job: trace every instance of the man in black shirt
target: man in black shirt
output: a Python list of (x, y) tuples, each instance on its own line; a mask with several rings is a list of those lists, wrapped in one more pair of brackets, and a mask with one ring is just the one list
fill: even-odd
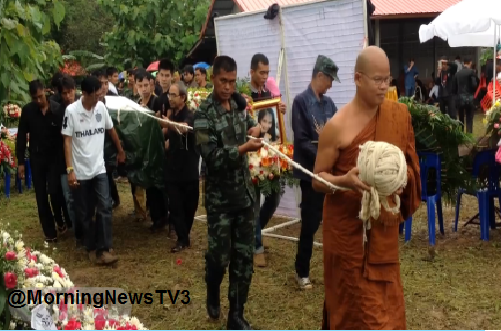
[[(105, 159), (105, 163), (106, 171), (107, 176), (110, 190), (110, 194), (113, 201), (112, 208), (117, 208), (120, 204), (120, 199), (117, 187), (113, 177), (113, 173), (117, 168), (117, 164), (116, 159), (110, 160)], [(103, 102), (106, 106), (105, 99), (105, 95), (112, 96), (117, 96), (109, 90), (109, 82), (107, 74), (101, 70), (97, 70), (92, 73), (101, 83), (101, 90), (99, 94), (99, 101)], [(111, 139), (110, 134), (107, 132), (105, 132), (105, 146)]]
[(160, 85), (162, 89), (162, 93), (158, 97), (155, 104), (153, 109), (158, 117), (165, 116), (167, 115), (167, 112), (170, 108), (169, 100), (168, 95), (172, 80), (174, 69), (174, 67), (171, 61), (167, 59), (162, 59), (160, 62), (157, 75)]
[(62, 233), (66, 228), (59, 211), (53, 215), (49, 204), (47, 190), (47, 182), (53, 210), (61, 211), (60, 191), (61, 186), (60, 177), (60, 149), (53, 146), (61, 146), (61, 133), (59, 123), (60, 119), (54, 113), (60, 105), (56, 102), (47, 100), (43, 83), (39, 80), (35, 80), (29, 83), (29, 92), (33, 101), (23, 107), (18, 129), (17, 153), (18, 159), (18, 175), (24, 179), (24, 158), (26, 147), (26, 134), (30, 134), (30, 147), (29, 147), (33, 181), (35, 189), (39, 217), (44, 233), (46, 242), (57, 242), (57, 234), (54, 221), (54, 217)]
[[(73, 203), (73, 196), (68, 184), (64, 147), (64, 143), (62, 135), (60, 135), (58, 144), (61, 146), (60, 152), (60, 167), (61, 193), (60, 197), (63, 214), (69, 226), (70, 225), (74, 228), (76, 239), (81, 238), (81, 227), (75, 224), (75, 217)], [(60, 106), (54, 111), (54, 114), (58, 119), (59, 130), (62, 130), (63, 120), (67, 106), (79, 99), (80, 95), (77, 96), (75, 92), (76, 88), (75, 82), (71, 76), (64, 74), (59, 82), (58, 90), (61, 100)]]
[(53, 76), (51, 80), (51, 87), (54, 94), (51, 95), (49, 99), (51, 101), (53, 101), (57, 103), (61, 103), (61, 97), (59, 92), (58, 89), (60, 82), (61, 78), (62, 80), (63, 74), (60, 72), (56, 72)]
[[(264, 253), (264, 248), (262, 244), (261, 230), (264, 229), (279, 205), (281, 196), (278, 192), (273, 192), (265, 198), (264, 204), (260, 207), (260, 199), (258, 198), (255, 205), (256, 225), (256, 241), (254, 259), (255, 264), (259, 267), (264, 267), (266, 264)], [(263, 100), (272, 98), (271, 93), (267, 90), (265, 85), (268, 79), (269, 73), (269, 59), (263, 54), (255, 54), (251, 60), (251, 96), (254, 101), (259, 100)], [(280, 105), (280, 111), (285, 114), (286, 110), (286, 105), (282, 102)], [(256, 192), (258, 197), (261, 195), (258, 188), (256, 185)]]
[[(167, 154), (168, 155), (165, 174), (170, 205), (170, 221), (174, 223), (177, 235), (177, 242), (175, 247), (170, 250), (174, 253), (181, 251), (190, 246), (190, 233), (196, 211), (198, 207), (199, 197), (199, 166), (200, 156), (195, 147), (195, 140), (193, 132), (161, 122), (163, 127), (167, 130), (169, 144)], [(168, 119), (174, 122), (181, 123), (188, 126), (193, 127), (193, 112), (187, 108), (186, 104), (187, 96), (187, 92), (184, 83), (180, 82), (171, 85), (169, 91), (169, 97), (171, 108), (168, 115)]]
[(135, 85), (137, 86), (140, 98), (138, 103), (142, 106), (152, 110), (154, 110), (154, 106), (157, 98), (154, 94), (151, 93), (150, 81), (149, 79), (150, 75), (147, 71), (143, 69), (138, 69), (135, 74)]
[(465, 114), (466, 116), (466, 129), (468, 133), (472, 133), (473, 123), (473, 104), (474, 94), (477, 88), (477, 78), (474, 72), (471, 68), (472, 63), (470, 59), (465, 59), (463, 69), (457, 73), (454, 79), (452, 88), (454, 94), (458, 95), (458, 113), (460, 122), (465, 123)]

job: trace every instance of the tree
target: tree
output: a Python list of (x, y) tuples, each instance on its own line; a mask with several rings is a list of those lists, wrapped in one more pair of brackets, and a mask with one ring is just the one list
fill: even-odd
[(102, 55), (106, 51), (100, 43), (104, 33), (110, 31), (113, 25), (113, 17), (105, 11), (103, 7), (98, 4), (96, 0), (65, 0), (66, 15), (61, 24), (59, 29), (54, 29), (51, 34), (53, 38), (60, 46), (64, 54), (69, 54), (70, 51), (79, 50), (85, 50), (93, 53)]
[(43, 39), (50, 33), (52, 24), (59, 26), (65, 15), (65, 8), (61, 0), (0, 0), (0, 106), (10, 101), (21, 105), (29, 101), (28, 86), (29, 81), (37, 78), (46, 79), (50, 77), (54, 71), (58, 69), (61, 64), (61, 57), (59, 45), (53, 41)]
[(180, 61), (198, 39), (202, 25), (205, 21), (209, 5), (209, 0), (98, 0), (105, 10), (113, 15), (115, 23), (110, 33), (105, 33), (104, 40), (108, 46), (105, 58), (114, 65), (120, 67), (144, 66), (150, 62), (167, 56), (174, 62)]

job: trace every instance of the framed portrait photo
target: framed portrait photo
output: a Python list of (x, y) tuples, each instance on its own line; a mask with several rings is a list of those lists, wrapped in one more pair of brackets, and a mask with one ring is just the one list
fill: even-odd
[(257, 102), (252, 104), (251, 115), (261, 128), (261, 138), (270, 143), (277, 144), (283, 144), (287, 142), (285, 126), (283, 116), (279, 110), (279, 105), (281, 101), (281, 97)]

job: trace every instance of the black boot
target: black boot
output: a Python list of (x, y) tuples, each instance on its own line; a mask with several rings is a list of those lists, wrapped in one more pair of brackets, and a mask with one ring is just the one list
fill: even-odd
[(220, 287), (218, 286), (208, 286), (207, 291), (207, 312), (210, 318), (216, 320), (220, 318)]
[(252, 330), (252, 329), (249, 323), (245, 320), (243, 316), (244, 306), (242, 305), (230, 305), (230, 310), (228, 315), (227, 328), (229, 330)]

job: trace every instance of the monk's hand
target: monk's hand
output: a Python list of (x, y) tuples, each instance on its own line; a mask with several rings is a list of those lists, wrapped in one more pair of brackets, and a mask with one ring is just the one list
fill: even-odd
[(395, 195), (401, 195), (403, 192), (403, 188), (401, 188), (397, 190), (394, 194)]
[(356, 167), (351, 169), (348, 173), (344, 175), (343, 186), (343, 187), (363, 193), (365, 191), (370, 191), (370, 187), (360, 180), (359, 175), (359, 169)]

